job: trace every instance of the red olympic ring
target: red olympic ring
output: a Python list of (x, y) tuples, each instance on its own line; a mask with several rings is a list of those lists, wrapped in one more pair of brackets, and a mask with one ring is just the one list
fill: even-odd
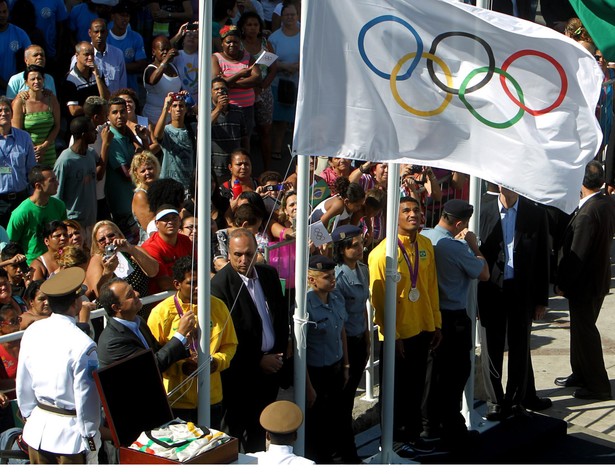
[(506, 94), (512, 102), (528, 113), (534, 116), (542, 115), (547, 113), (559, 106), (563, 101), (566, 95), (568, 84), (567, 78), (562, 66), (553, 58), (545, 53), (539, 51), (526, 49), (519, 51), (513, 54), (502, 64), (501, 69), (506, 72), (511, 63), (523, 56), (529, 56), (531, 55), (540, 57), (551, 63), (555, 68), (560, 76), (561, 84), (561, 90), (555, 101), (548, 107), (538, 110), (531, 109), (524, 104), (521, 103), (510, 91), (506, 83), (504, 74), (500, 76), (500, 82)]

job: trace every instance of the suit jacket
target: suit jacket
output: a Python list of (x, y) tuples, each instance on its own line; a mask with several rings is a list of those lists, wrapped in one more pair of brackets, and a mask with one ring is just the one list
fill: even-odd
[(112, 318), (107, 317), (107, 325), (102, 332), (98, 341), (98, 353), (100, 366), (104, 367), (112, 363), (123, 359), (135, 353), (149, 348), (153, 349), (154, 353), (160, 372), (164, 372), (174, 363), (190, 356), (189, 351), (184, 346), (179, 339), (173, 338), (165, 345), (161, 346), (152, 334), (147, 324), (143, 323), (140, 326), (140, 330), (149, 346), (148, 348), (144, 347), (140, 339), (127, 327), (116, 321)]
[(615, 233), (615, 201), (612, 197), (601, 194), (597, 194), (588, 200), (571, 220), (564, 234), (562, 246), (562, 257), (558, 266), (557, 279), (557, 285), (564, 293), (567, 298), (584, 299), (603, 297), (609, 292), (611, 280), (611, 269), (610, 254), (613, 237)]
[[(549, 259), (550, 253), (547, 215), (545, 210), (520, 195), (516, 220), (513, 256), (514, 274), (514, 287), (519, 305), (531, 315), (536, 305), (547, 306), (549, 291)], [(504, 250), (503, 234), (497, 198), (483, 204), (480, 215), (480, 237), (482, 242), (480, 249), (488, 264), (491, 274), (491, 280), (478, 284), (478, 302), (482, 324), (487, 325), (490, 317), (498, 317), (501, 311), (501, 290), (494, 280), (498, 272), (493, 270), (500, 252)]]
[[(247, 289), (238, 273), (228, 264), (211, 279), (211, 294), (225, 302), (232, 317), (238, 341), (237, 350), (228, 369), (222, 373), (223, 383), (225, 383), (224, 394), (226, 400), (228, 391), (226, 387), (231, 380), (246, 387), (245, 383), (249, 383), (259, 379), (262, 372), (259, 366), (260, 359), (265, 354), (261, 351), (262, 335), (262, 321), (257, 309)], [(258, 275), (272, 318), (275, 341), (271, 353), (285, 353), (287, 348), (289, 331), (289, 322), (288, 311), (285, 304), (277, 271), (270, 265), (256, 264), (254, 268)]]

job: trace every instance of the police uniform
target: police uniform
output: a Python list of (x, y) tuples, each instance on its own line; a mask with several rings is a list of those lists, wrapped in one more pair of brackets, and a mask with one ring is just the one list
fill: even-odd
[(345, 422), (342, 426), (348, 430), (342, 437), (342, 452), (340, 453), (345, 464), (360, 462), (354, 440), (354, 433), (352, 429), (352, 415), (356, 391), (361, 380), (368, 357), (368, 342), (366, 308), (366, 303), (369, 297), (369, 277), (368, 266), (358, 260), (354, 270), (342, 262), (341, 254), (343, 245), (362, 233), (362, 228), (352, 225), (344, 225), (335, 229), (331, 236), (334, 243), (334, 252), (337, 263), (335, 270), (336, 280), (336, 288), (343, 296), (348, 317), (345, 323), (349, 369), (349, 379), (343, 390), (342, 397)]
[[(344, 430), (342, 426), (344, 421), (342, 416), (342, 392), (344, 384), (344, 364), (343, 339), (346, 335), (343, 331), (347, 315), (343, 297), (336, 289), (328, 293), (328, 301), (324, 304), (315, 291), (308, 291), (306, 305), (309, 320), (307, 332), (307, 351), (306, 355), (307, 369), (311, 383), (317, 395), (315, 403), (306, 411), (306, 455), (318, 463), (332, 463), (333, 454), (341, 448), (339, 432), (334, 430)], [(335, 270), (335, 262), (327, 257), (317, 255), (311, 257), (309, 263), (310, 270), (325, 271)]]
[[(423, 408), (425, 432), (430, 435), (438, 433), (441, 425), (441, 437), (444, 444), (461, 449), (464, 441), (469, 439), (465, 420), (460, 412), (463, 392), (468, 378), (471, 372), (472, 322), (467, 313), (467, 298), (470, 282), (479, 277), (485, 265), (484, 259), (477, 258), (465, 241), (457, 238), (446, 228), (438, 224), (434, 229), (425, 229), (422, 234), (430, 239), (434, 247), (442, 321), (442, 342), (430, 355), (425, 398)], [(456, 199), (445, 202), (443, 212), (459, 220), (469, 219), (473, 213), (473, 206), (461, 200)]]
[[(300, 408), (294, 403), (286, 400), (280, 400), (272, 403), (265, 408), (260, 416), (260, 424), (267, 433), (284, 435), (296, 433), (303, 421), (303, 415)], [(263, 451), (247, 454), (258, 458), (258, 465), (314, 465), (313, 461), (294, 454), (292, 445), (282, 445), (271, 442), (267, 451)]]
[[(53, 313), (50, 317), (36, 322), (26, 330), (21, 341), (20, 358), (16, 379), (17, 400), (21, 413), (26, 420), (23, 432), (23, 438), (30, 448), (30, 463), (86, 463), (86, 453), (96, 451), (100, 446), (99, 428), (100, 424), (100, 400), (92, 374), (98, 367), (98, 359), (95, 342), (76, 326), (76, 317)], [(60, 272), (41, 286), (41, 290), (51, 298), (73, 294), (77, 297), (81, 294), (85, 273), (81, 268), (73, 267)]]

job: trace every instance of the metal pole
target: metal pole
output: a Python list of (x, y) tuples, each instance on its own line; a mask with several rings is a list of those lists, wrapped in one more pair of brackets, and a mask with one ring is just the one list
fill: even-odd
[(201, 4), (199, 11), (199, 85), (198, 108), (200, 115), (197, 130), (197, 217), (203, 230), (197, 242), (197, 253), (203, 263), (197, 273), (198, 297), (197, 317), (201, 335), (198, 353), (198, 363), (199, 367), (206, 365), (207, 369), (200, 372), (198, 376), (198, 421), (200, 426), (211, 426), (210, 406), (210, 285), (209, 256), (211, 252), (210, 214), (211, 204), (211, 133), (210, 110), (211, 99), (210, 80), (210, 59), (212, 52), (212, 0), (204, 0)]
[[(293, 316), (295, 341), (294, 372), (294, 390), (295, 402), (305, 414), (306, 404), (306, 333), (304, 329), (307, 320), (306, 303), (308, 255), (308, 228), (309, 206), (309, 180), (310, 176), (309, 163), (309, 156), (299, 154), (297, 169), (297, 213), (295, 277), (295, 311)], [(303, 424), (299, 430), (293, 450), (300, 455), (304, 455), (305, 449), (305, 431)]]
[(370, 344), (369, 357), (366, 365), (365, 374), (366, 394), (360, 399), (369, 402), (375, 401), (374, 394), (374, 362), (375, 356), (374, 352), (375, 348), (375, 337), (378, 337), (374, 333), (373, 312), (370, 300), (368, 299), (366, 303), (366, 308), (368, 316), (368, 332), (370, 336)]
[[(477, 338), (476, 333), (477, 301), (477, 281), (473, 280), (469, 286), (468, 291), (468, 301), (467, 312), (472, 324), (472, 344), (470, 353), (471, 363), (471, 371), (464, 390), (462, 413), (466, 421), (466, 424), (469, 429), (476, 429), (483, 419), (475, 412), (474, 408), (475, 352), (476, 342)], [(479, 233), (481, 188), (481, 182), (480, 178), (474, 177), (470, 177), (470, 192), (469, 201), (474, 207), (474, 211), (469, 224), (469, 229), (479, 237)]]
[(388, 174), (387, 211), (386, 269), (385, 274), (386, 279), (385, 298), (384, 357), (385, 364), (380, 364), (383, 374), (383, 384), (380, 397), (382, 404), (381, 443), (380, 464), (390, 464), (393, 459), (393, 430), (394, 408), (394, 391), (396, 314), (396, 301), (398, 276), (397, 261), (398, 250), (397, 245), (397, 227), (399, 211), (399, 197), (400, 193), (399, 180), (399, 166), (395, 164), (389, 164)]
[[(476, 330), (476, 318), (478, 313), (477, 306), (477, 282), (472, 282), (469, 287), (468, 292), (468, 304), (467, 311), (472, 323), (471, 372), (465, 387), (463, 400), (462, 413), (466, 421), (466, 425), (471, 429), (475, 429), (482, 424), (482, 418), (474, 411), (474, 398), (475, 362), (475, 349), (477, 337)], [(479, 237), (479, 233), (481, 188), (481, 180), (477, 177), (470, 177), (470, 195), (469, 200), (474, 208), (474, 212), (469, 224), (469, 229)], [(491, 0), (476, 0), (476, 6), (486, 9), (490, 9), (491, 5)]]

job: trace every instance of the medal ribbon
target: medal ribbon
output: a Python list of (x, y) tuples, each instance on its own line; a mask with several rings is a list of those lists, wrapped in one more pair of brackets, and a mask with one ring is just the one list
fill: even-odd
[(419, 262), (418, 247), (418, 243), (415, 239), (414, 246), (414, 251), (415, 257), (414, 266), (411, 265), (410, 259), (407, 252), (400, 239), (398, 237), (398, 245), (407, 264), (409, 270), (411, 282), (411, 287), (413, 290), (416, 286), (418, 279)]
[[(183, 317), (184, 313), (178, 298), (177, 295), (174, 295), (174, 303), (177, 311), (180, 318)], [(190, 345), (190, 352), (194, 354), (198, 353), (197, 352), (198, 336), (197, 338), (196, 336), (192, 338), (192, 341)], [(197, 336), (198, 334), (198, 327), (197, 329)]]

